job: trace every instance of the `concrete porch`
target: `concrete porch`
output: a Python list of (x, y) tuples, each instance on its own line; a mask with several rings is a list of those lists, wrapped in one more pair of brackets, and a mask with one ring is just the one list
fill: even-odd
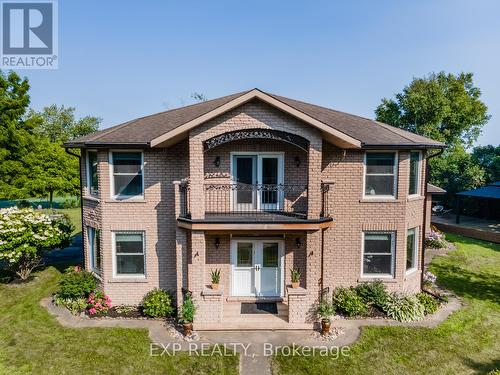
[(205, 322), (195, 323), (194, 327), (196, 330), (209, 331), (252, 330), (250, 331), (261, 330), (289, 330), (312, 329), (315, 324), (301, 323), (289, 323), (289, 305), (285, 302), (276, 302), (278, 311), (278, 314), (265, 313), (249, 314), (241, 314), (241, 307), (242, 301), (227, 301), (223, 303), (222, 310), (223, 310), (221, 322)]

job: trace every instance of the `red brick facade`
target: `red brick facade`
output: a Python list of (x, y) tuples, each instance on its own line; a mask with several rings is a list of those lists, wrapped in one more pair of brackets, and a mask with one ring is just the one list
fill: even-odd
[[(204, 183), (227, 183), (230, 178), (230, 153), (234, 151), (263, 152), (284, 152), (285, 184), (307, 184), (307, 207), (309, 219), (319, 218), (322, 204), (321, 182), (329, 180), (334, 183), (329, 193), (329, 211), (335, 223), (327, 229), (311, 231), (293, 230), (271, 234), (285, 239), (285, 285), (290, 284), (290, 268), (300, 268), (302, 275), (301, 285), (307, 294), (290, 296), (290, 321), (296, 323), (311, 321), (311, 308), (318, 299), (321, 288), (353, 285), (366, 279), (362, 277), (362, 231), (392, 231), (396, 233), (395, 278), (383, 279), (391, 290), (415, 292), (420, 288), (420, 263), (416, 272), (406, 276), (406, 233), (409, 228), (419, 227), (419, 254), (423, 233), (423, 212), (425, 201), (423, 197), (408, 198), (409, 164), (409, 150), (398, 150), (397, 197), (393, 201), (363, 200), (364, 150), (342, 150), (323, 140), (319, 130), (262, 102), (249, 102), (191, 130), (188, 138), (171, 147), (144, 150), (144, 200), (113, 201), (110, 192), (110, 150), (98, 149), (99, 195), (95, 198), (88, 197), (87, 188), (83, 189), (85, 267), (89, 268), (89, 245), (85, 230), (89, 226), (100, 229), (102, 234), (101, 249), (103, 267), (101, 277), (104, 290), (116, 304), (138, 304), (146, 292), (156, 287), (171, 290), (178, 299), (182, 298), (181, 288), (190, 289), (198, 307), (197, 322), (216, 322), (222, 318), (223, 302), (231, 292), (230, 232), (211, 232), (178, 228), (177, 221), (179, 210), (179, 185), (174, 182), (189, 178), (191, 193), (191, 214), (193, 219), (203, 219), (210, 202), (205, 202)], [(113, 254), (112, 231), (136, 230), (145, 232), (145, 277), (129, 279), (115, 277), (113, 273)], [(235, 141), (206, 152), (203, 151), (203, 140), (237, 129), (251, 129), (255, 128), (272, 129), (299, 135), (308, 140), (310, 145), (308, 153), (292, 145), (272, 140)], [(205, 292), (210, 283), (210, 270), (221, 268), (221, 296)], [(238, 236), (269, 235), (263, 230), (258, 233), (254, 231), (238, 232)], [(86, 187), (85, 156), (83, 152), (82, 163), (82, 181)], [(423, 192), (425, 159), (421, 167), (421, 191)], [(214, 162), (216, 156), (221, 160), (218, 168)], [(215, 246), (215, 238), (219, 238), (219, 247)]]

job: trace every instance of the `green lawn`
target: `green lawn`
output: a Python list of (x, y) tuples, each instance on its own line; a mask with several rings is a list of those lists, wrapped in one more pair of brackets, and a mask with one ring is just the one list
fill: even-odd
[(183, 354), (172, 357), (150, 357), (149, 352), (150, 341), (146, 330), (113, 328), (73, 329), (64, 328), (43, 308), (39, 304), (40, 299), (55, 291), (60, 272), (53, 267), (37, 273), (38, 278), (26, 285), (18, 286), (0, 284), (0, 355), (0, 374), (136, 374), (196, 374), (201, 373), (212, 374), (237, 373), (238, 363), (237, 357), (199, 357)]
[[(74, 235), (81, 232), (82, 230), (81, 209), (79, 206), (78, 208), (62, 209), (56, 209), (55, 211), (58, 213), (67, 214), (75, 226), (75, 230), (73, 231), (73, 235)], [(47, 210), (47, 212), (51, 212), (53, 211)]]
[(275, 357), (273, 364), (275, 373), (292, 374), (456, 374), (481, 374), (500, 367), (500, 246), (459, 236), (447, 235), (448, 238), (457, 244), (457, 249), (447, 256), (437, 258), (432, 262), (431, 269), (438, 277), (438, 282), (465, 299), (466, 307), (454, 314), (436, 328), (369, 327), (363, 328), (360, 340), (351, 349), (351, 356), (335, 360), (329, 357)]

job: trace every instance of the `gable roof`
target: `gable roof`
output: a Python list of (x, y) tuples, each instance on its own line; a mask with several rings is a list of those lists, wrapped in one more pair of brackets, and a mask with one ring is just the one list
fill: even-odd
[(139, 118), (65, 143), (64, 147), (111, 147), (115, 146), (140, 147), (155, 147), (179, 139), (187, 134), (189, 130), (226, 112), (252, 100), (260, 100), (321, 130), (326, 139), (342, 147), (349, 148), (378, 148), (382, 147), (393, 148), (443, 148), (444, 144), (377, 121), (319, 106), (253, 89), (211, 100)]

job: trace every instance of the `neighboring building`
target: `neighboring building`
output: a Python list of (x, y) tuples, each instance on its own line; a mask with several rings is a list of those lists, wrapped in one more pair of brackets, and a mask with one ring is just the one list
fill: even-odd
[[(253, 89), (248, 91), (140, 118), (67, 143), (65, 147), (81, 148), (82, 202), (86, 268), (95, 272), (115, 304), (138, 304), (146, 292), (156, 287), (172, 290), (180, 304), (183, 289), (191, 291), (198, 308), (195, 324), (198, 328), (219, 327), (226, 315), (241, 300), (278, 300), (285, 327), (309, 327), (313, 319), (311, 312), (322, 291), (378, 279), (382, 279), (390, 290), (413, 292), (420, 290), (425, 209), (426, 161), (431, 149), (444, 148), (443, 144), (382, 123)], [(299, 268), (302, 275), (300, 289), (290, 289), (290, 268)], [(210, 271), (222, 269), (220, 291), (210, 289)], [(251, 319), (240, 322), (242, 327), (252, 327)]]

